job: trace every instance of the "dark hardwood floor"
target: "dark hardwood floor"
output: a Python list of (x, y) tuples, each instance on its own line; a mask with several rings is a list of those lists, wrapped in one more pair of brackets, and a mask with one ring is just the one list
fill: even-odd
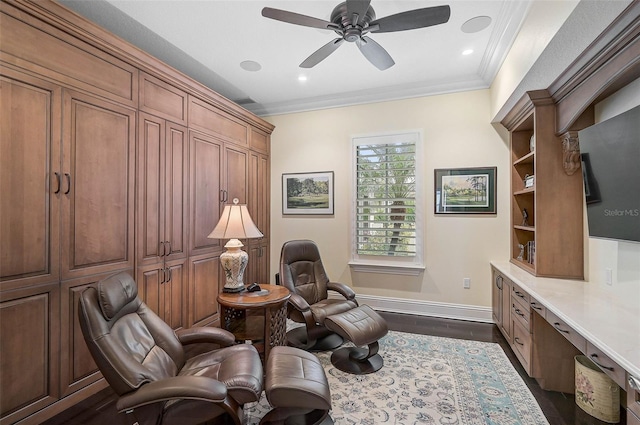
[[(380, 312), (387, 322), (390, 330), (413, 333), (498, 343), (503, 349), (510, 360), (539, 403), (550, 425), (605, 425), (606, 423), (593, 418), (576, 406), (573, 395), (542, 390), (538, 385), (535, 380), (528, 377), (504, 338), (495, 325), (484, 323), (382, 312)], [(122, 414), (118, 414), (115, 407), (115, 394), (108, 388), (65, 411), (46, 422), (42, 425), (131, 425)], [(625, 412), (621, 411), (621, 424), (626, 424)]]

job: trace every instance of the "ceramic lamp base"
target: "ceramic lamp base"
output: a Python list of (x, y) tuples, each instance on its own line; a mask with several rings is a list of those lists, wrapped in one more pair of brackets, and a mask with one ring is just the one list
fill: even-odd
[(223, 288), (223, 292), (240, 292), (244, 290), (243, 276), (248, 262), (248, 254), (240, 249), (243, 245), (237, 240), (232, 240), (224, 246), (227, 247), (227, 251), (221, 254), (220, 259), (222, 267), (225, 272), (225, 278), (226, 282)]

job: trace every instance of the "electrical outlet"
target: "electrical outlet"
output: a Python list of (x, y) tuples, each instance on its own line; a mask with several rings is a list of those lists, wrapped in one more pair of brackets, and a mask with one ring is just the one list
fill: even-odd
[(612, 269), (610, 268), (606, 268), (605, 271), (605, 283), (608, 285), (612, 285)]
[(465, 289), (469, 289), (470, 287), (470, 278), (464, 278), (463, 281), (463, 288)]

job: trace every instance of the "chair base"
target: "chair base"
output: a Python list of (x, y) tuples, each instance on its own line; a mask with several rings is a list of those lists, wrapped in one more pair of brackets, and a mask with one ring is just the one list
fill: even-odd
[(329, 351), (334, 349), (343, 344), (344, 340), (340, 335), (333, 333), (318, 339), (314, 345), (310, 347), (307, 347), (307, 334), (305, 326), (300, 326), (287, 332), (287, 342), (289, 346), (303, 349), (307, 351)]
[(260, 425), (278, 425), (282, 424), (291, 425), (334, 425), (334, 422), (326, 410), (313, 410), (302, 413), (305, 411), (296, 411), (300, 409), (276, 408), (265, 415), (260, 421)]
[(332, 353), (331, 362), (337, 369), (347, 373), (359, 375), (372, 373), (377, 371), (383, 367), (383, 358), (378, 354), (370, 355), (370, 349), (366, 348), (350, 347), (343, 347)]

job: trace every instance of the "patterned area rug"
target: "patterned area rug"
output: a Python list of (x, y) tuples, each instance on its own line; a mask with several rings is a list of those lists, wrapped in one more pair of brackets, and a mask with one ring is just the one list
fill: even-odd
[[(331, 416), (336, 425), (414, 424), (465, 425), (549, 425), (535, 399), (498, 344), (421, 335), (390, 331), (380, 342), (380, 353), (384, 360), (384, 367), (376, 373), (358, 376), (345, 373), (333, 367), (330, 361), (331, 352), (316, 353), (326, 372), (331, 390), (332, 406)], [(245, 406), (246, 423), (250, 425), (258, 424), (259, 420), (270, 408), (264, 394), (262, 400)]]

